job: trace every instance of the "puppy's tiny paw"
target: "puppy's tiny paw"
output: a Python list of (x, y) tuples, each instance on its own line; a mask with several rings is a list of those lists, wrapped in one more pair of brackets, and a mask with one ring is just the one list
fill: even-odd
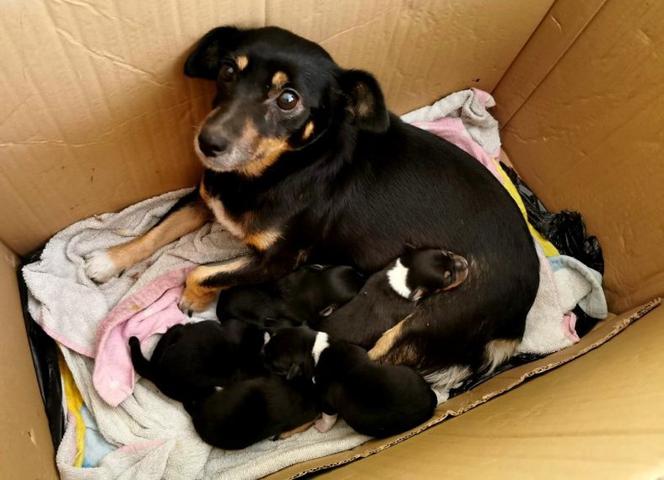
[(98, 283), (104, 283), (116, 276), (121, 272), (121, 268), (116, 265), (105, 250), (99, 250), (101, 251), (96, 251), (86, 258), (85, 265), (85, 271), (88, 277)]
[(337, 415), (329, 415), (323, 414), (321, 418), (315, 421), (314, 427), (317, 431), (321, 433), (325, 433), (332, 429), (335, 424), (337, 419)]

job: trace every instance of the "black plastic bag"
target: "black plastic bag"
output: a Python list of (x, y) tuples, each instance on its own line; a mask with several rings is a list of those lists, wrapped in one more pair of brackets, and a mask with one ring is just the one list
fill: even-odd
[(548, 210), (529, 187), (525, 184), (514, 170), (501, 162), (502, 167), (516, 187), (523, 201), (526, 208), (528, 219), (533, 227), (556, 247), (560, 253), (577, 259), (586, 265), (604, 275), (604, 262), (602, 250), (598, 239), (594, 236), (587, 236), (585, 225), (580, 213), (566, 210), (558, 213), (553, 213)]

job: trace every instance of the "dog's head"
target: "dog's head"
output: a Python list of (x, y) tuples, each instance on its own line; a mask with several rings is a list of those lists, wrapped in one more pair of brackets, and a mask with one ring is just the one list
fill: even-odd
[(375, 132), (385, 131), (389, 125), (389, 117), (381, 90), (374, 77), (364, 71), (340, 69), (323, 48), (316, 44), (280, 28), (270, 27), (243, 30), (232, 27), (219, 27), (207, 33), (198, 43), (186, 61), (185, 75), (217, 81), (217, 90), (212, 109), (201, 125), (194, 142), (196, 152), (206, 168), (220, 172), (236, 172), (249, 177), (259, 176), (282, 157), (305, 149), (325, 136), (335, 122), (346, 122), (358, 128)]

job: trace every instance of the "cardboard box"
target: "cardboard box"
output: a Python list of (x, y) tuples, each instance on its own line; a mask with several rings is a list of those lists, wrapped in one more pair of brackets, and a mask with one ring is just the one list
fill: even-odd
[(0, 44), (3, 55), (0, 100), (0, 311), (4, 325), (0, 346), (0, 478), (56, 478), (53, 453), (24, 330), (15, 277), (16, 257), (32, 250), (64, 226), (93, 214), (111, 211), (156, 194), (194, 183), (201, 171), (191, 149), (192, 127), (203, 118), (211, 97), (211, 85), (182, 77), (181, 65), (188, 48), (209, 28), (222, 24), (249, 26), (277, 24), (322, 43), (341, 65), (372, 70), (382, 82), (390, 107), (400, 114), (460, 88), (476, 86), (495, 93), (505, 149), (518, 171), (551, 209), (579, 209), (604, 248), (607, 264), (605, 282), (612, 316), (576, 346), (540, 362), (509, 371), (443, 405), (427, 429), (291, 467), (273, 476), (282, 479), (376, 454), (325, 474), (333, 478), (581, 478), (657, 478), (664, 475), (664, 313), (658, 308), (609, 343), (462, 416), (432, 427), (447, 417), (458, 415), (539, 373), (580, 356), (658, 305), (650, 300), (664, 293), (664, 227), (662, 146), (664, 127), (664, 2), (620, 0), (447, 0), (419, 1), (282, 0), (116, 1), (93, 2), (24, 0), (0, 6)]

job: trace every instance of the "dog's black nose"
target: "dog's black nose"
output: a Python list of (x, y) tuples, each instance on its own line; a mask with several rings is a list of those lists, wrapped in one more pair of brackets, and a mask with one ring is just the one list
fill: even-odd
[(228, 141), (224, 138), (218, 135), (213, 135), (209, 130), (203, 129), (198, 136), (198, 144), (200, 149), (203, 154), (209, 157), (214, 157), (224, 152), (228, 146)]

